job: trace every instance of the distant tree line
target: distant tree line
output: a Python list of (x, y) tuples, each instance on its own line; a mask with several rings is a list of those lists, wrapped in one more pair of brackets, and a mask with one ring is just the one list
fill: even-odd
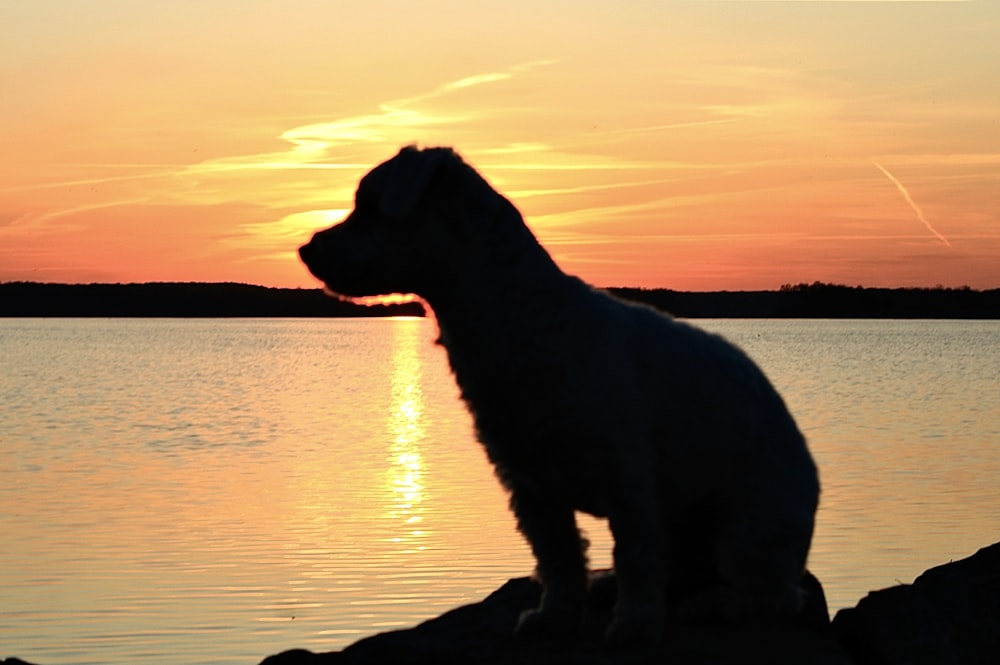
[[(0, 283), (0, 317), (346, 317), (421, 316), (425, 313), (420, 303), (366, 306), (337, 300), (318, 289), (282, 289), (235, 283), (55, 284), (27, 282)], [(685, 318), (959, 318), (1000, 319), (1000, 289), (978, 291), (970, 288), (901, 288), (893, 289), (854, 287), (816, 282), (810, 284), (782, 285), (778, 291), (741, 291), (685, 292), (666, 289), (610, 288), (611, 292), (626, 299), (641, 302)]]
[(977, 291), (969, 287), (951, 288), (866, 288), (815, 282), (811, 284), (782, 285), (778, 291), (745, 291), (683, 292), (660, 289), (613, 288), (609, 290), (624, 298), (643, 302), (681, 317), (700, 318), (912, 318), (1000, 319), (1000, 289)]
[(235, 283), (153, 283), (131, 284), (58, 284), (23, 282), (0, 283), (0, 316), (11, 317), (333, 317), (374, 317), (408, 315), (423, 316), (423, 307), (418, 303), (366, 306), (343, 301), (328, 295), (319, 289), (282, 289)]

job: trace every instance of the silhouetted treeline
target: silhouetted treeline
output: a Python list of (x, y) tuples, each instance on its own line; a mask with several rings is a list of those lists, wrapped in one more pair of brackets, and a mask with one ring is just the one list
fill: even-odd
[(968, 288), (876, 288), (854, 287), (816, 282), (812, 284), (784, 285), (777, 291), (747, 291), (683, 292), (660, 289), (610, 288), (619, 297), (646, 303), (680, 317), (695, 318), (917, 318), (1000, 319), (1000, 289), (979, 291)]
[(41, 317), (371, 317), (409, 315), (423, 316), (423, 308), (419, 303), (367, 306), (341, 301), (328, 295), (319, 289), (282, 289), (234, 283), (154, 283), (132, 284), (55, 284), (24, 282), (0, 283), (0, 316)]
[[(336, 317), (424, 315), (421, 304), (363, 306), (337, 300), (316, 289), (282, 289), (231, 283), (172, 283), (68, 285), (25, 282), (0, 283), (0, 316), (45, 317)], [(1000, 319), (1000, 289), (979, 291), (968, 288), (894, 289), (852, 287), (820, 283), (785, 285), (776, 291), (683, 292), (664, 289), (612, 288), (608, 290), (624, 298), (648, 304), (683, 318), (958, 318)]]

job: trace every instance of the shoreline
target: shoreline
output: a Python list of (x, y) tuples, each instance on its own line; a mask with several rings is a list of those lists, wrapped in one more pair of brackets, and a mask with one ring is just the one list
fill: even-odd
[[(165, 282), (129, 284), (64, 284), (29, 282), (0, 282), (0, 318), (27, 317), (118, 318), (312, 318), (426, 316), (421, 302), (363, 305), (333, 298), (320, 289), (290, 289), (231, 283)], [(681, 318), (820, 318), (843, 319), (1000, 319), (1000, 289), (978, 291), (970, 288), (874, 288), (817, 283), (781, 286), (780, 290), (691, 292), (611, 286), (606, 290), (619, 297), (651, 306)]]

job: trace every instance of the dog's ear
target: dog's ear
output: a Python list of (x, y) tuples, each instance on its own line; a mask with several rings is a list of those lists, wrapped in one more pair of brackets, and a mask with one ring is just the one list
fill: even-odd
[(379, 207), (383, 214), (392, 218), (401, 219), (409, 215), (420, 199), (436, 171), (446, 159), (454, 157), (454, 152), (447, 148), (436, 148), (420, 150), (414, 146), (406, 146), (390, 162), (391, 168), (384, 182), (379, 197)]

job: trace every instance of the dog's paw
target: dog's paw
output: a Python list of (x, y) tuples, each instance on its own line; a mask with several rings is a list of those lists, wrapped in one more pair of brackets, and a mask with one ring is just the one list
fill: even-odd
[(617, 613), (607, 630), (605, 637), (608, 644), (616, 648), (647, 646), (659, 643), (662, 639), (663, 627), (663, 617), (661, 612), (648, 611), (646, 612), (631, 612)]
[(580, 612), (569, 609), (538, 608), (536, 609), (526, 610), (520, 614), (515, 630), (515, 634), (518, 638), (529, 639), (548, 639), (573, 637), (578, 633), (580, 625)]

